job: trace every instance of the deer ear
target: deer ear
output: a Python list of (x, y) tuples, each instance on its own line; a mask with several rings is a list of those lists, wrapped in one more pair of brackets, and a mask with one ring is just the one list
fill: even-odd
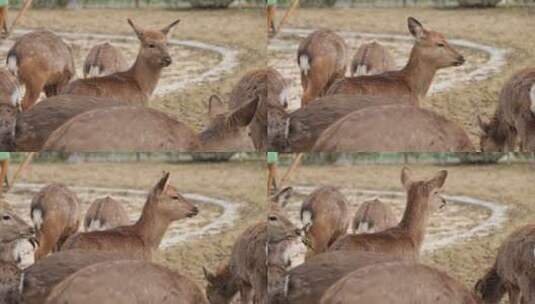
[(244, 127), (248, 125), (254, 117), (257, 110), (258, 105), (259, 101), (259, 96), (254, 97), (254, 98), (228, 114), (226, 120), (226, 125), (231, 128), (238, 127)]
[(209, 283), (213, 284), (213, 283), (215, 280), (215, 276), (210, 272), (203, 266), (202, 268), (204, 276)]
[(433, 189), (438, 189), (442, 188), (444, 184), (448, 174), (448, 171), (446, 170), (440, 170), (440, 171), (436, 173), (434, 177), (427, 181), (427, 184)]
[(477, 115), (477, 121), (479, 126), (481, 130), (485, 133), (488, 131), (489, 123), (484, 121), (480, 115)]
[(170, 173), (165, 171), (163, 176), (156, 185), (153, 190), (153, 193), (157, 193), (158, 194), (163, 193), (168, 186), (170, 179)]
[(289, 200), (293, 194), (293, 188), (291, 187), (286, 187), (279, 191), (271, 197), (271, 201), (280, 207), (283, 208), (288, 204)]
[(143, 30), (137, 27), (129, 17), (127, 20), (129, 24), (132, 28), (136, 34), (139, 40), (143, 40), (144, 38), (143, 34)]
[(408, 189), (411, 181), (412, 172), (411, 171), (408, 167), (403, 167), (402, 171), (401, 172), (401, 182), (405, 189)]
[(177, 20), (173, 22), (167, 26), (162, 29), (161, 30), (162, 33), (166, 35), (168, 35), (171, 29), (177, 25), (180, 21), (180, 19), (177, 19)]
[(213, 95), (209, 97), (208, 106), (208, 114), (209, 116), (213, 116), (224, 113), (225, 111), (225, 105), (221, 98), (217, 95)]
[(419, 21), (412, 17), (409, 17), (408, 20), (408, 28), (410, 33), (417, 39), (423, 39), (425, 36), (425, 30), (422, 25)]
[(535, 83), (534, 83), (531, 88), (530, 91), (530, 99), (531, 103), (530, 104), (530, 108), (531, 112), (535, 115)]

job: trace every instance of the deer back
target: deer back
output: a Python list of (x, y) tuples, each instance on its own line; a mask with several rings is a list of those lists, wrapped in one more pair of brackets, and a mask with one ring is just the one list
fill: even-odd
[(380, 74), (387, 71), (393, 70), (395, 67), (394, 59), (389, 50), (382, 45), (374, 41), (374, 42), (361, 45), (354, 56), (351, 65), (351, 75), (367, 75)]
[(84, 220), (84, 227), (86, 231), (101, 230), (105, 230), (121, 226), (126, 226), (129, 222), (129, 218), (126, 210), (120, 201), (118, 201), (108, 196), (97, 199), (92, 203), (86, 213)]
[(85, 78), (90, 77), (103, 76), (126, 70), (130, 67), (129, 66), (124, 56), (119, 49), (108, 43), (103, 43), (94, 46), (89, 52), (85, 60), (83, 70)]

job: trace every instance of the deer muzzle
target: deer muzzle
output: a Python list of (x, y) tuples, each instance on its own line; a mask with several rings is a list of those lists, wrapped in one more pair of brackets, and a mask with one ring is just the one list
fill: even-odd
[(166, 67), (170, 65), (171, 65), (172, 61), (172, 58), (170, 56), (166, 56), (161, 59), (161, 66)]

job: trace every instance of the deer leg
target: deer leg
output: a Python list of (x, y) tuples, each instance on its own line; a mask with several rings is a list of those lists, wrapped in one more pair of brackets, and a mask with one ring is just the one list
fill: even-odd
[(39, 232), (39, 246), (35, 252), (34, 257), (35, 261), (36, 261), (44, 257), (50, 253), (54, 250), (61, 236), (61, 232), (57, 229), (55, 224), (45, 220)]
[(321, 96), (322, 92), (326, 91), (329, 78), (323, 67), (322, 61), (318, 59), (313, 63), (308, 75), (307, 87), (303, 94), (301, 107), (306, 106), (310, 102), (317, 98), (317, 97)]
[(521, 303), (519, 301), (520, 291), (518, 288), (518, 287), (508, 284), (506, 287), (508, 293), (509, 299), (510, 304), (517, 304)]
[(38, 99), (45, 86), (46, 81), (46, 77), (41, 73), (37, 73), (33, 71), (24, 64), (21, 64), (19, 69), (21, 81), (25, 84), (26, 91), (21, 103), (23, 111), (29, 109)]
[(239, 290), (241, 303), (246, 304), (250, 304), (251, 302), (251, 298), (252, 288), (250, 285), (242, 283), (241, 285), (240, 283)]

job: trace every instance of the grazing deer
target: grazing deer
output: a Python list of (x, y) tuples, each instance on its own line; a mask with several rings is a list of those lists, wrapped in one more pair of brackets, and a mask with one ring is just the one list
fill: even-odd
[(346, 234), (349, 224), (348, 202), (346, 198), (336, 187), (326, 186), (317, 189), (310, 194), (304, 201), (301, 207), (300, 216), (308, 245), (307, 259), (317, 254), (324, 252), (341, 236)]
[(19, 291), (21, 283), (22, 272), (14, 263), (2, 261), (0, 259), (0, 304), (18, 304), (22, 302), (20, 302)]
[(44, 303), (49, 304), (60, 304), (67, 303), (90, 304), (96, 303), (109, 304), (154, 303), (169, 304), (173, 303), (182, 304), (207, 304), (205, 297), (199, 287), (190, 279), (163, 266), (139, 260), (120, 260), (118, 261), (109, 261), (92, 265), (84, 268), (65, 279), (54, 288)]
[(348, 274), (330, 287), (321, 298), (320, 304), (330, 304), (334, 303), (341, 304), (357, 303), (376, 304), (388, 303), (405, 304), (424, 303), (447, 304), (477, 304), (481, 303), (480, 299), (460, 283), (443, 272), (425, 265), (402, 262), (392, 262), (390, 263), (380, 263), (365, 267)]
[[(260, 98), (256, 97), (239, 108), (224, 114), (220, 114), (213, 118), (205, 130), (198, 134), (189, 127), (167, 114), (154, 109), (135, 106), (111, 107), (97, 109), (80, 114), (67, 122), (53, 132), (43, 146), (43, 150), (56, 151), (142, 151), (190, 151), (199, 150), (209, 152), (202, 147), (209, 146), (218, 151), (225, 150), (236, 151), (227, 146), (227, 141), (220, 141), (219, 138), (225, 138), (227, 134), (232, 133), (238, 128), (245, 128), (255, 116)], [(220, 147), (215, 148), (211, 142), (219, 141)]]
[(397, 223), (396, 219), (390, 206), (377, 199), (364, 201), (356, 212), (353, 221), (352, 227), (353, 233), (371, 233), (383, 231), (396, 225)]
[(170, 180), (170, 173), (166, 173), (162, 177), (149, 193), (141, 215), (138, 221), (134, 225), (117, 227), (113, 229), (101, 231), (95, 231), (79, 233), (69, 238), (61, 248), (61, 250), (83, 249), (84, 250), (97, 250), (124, 253), (133, 258), (140, 259), (151, 260), (153, 252), (157, 250), (164, 235), (170, 224), (175, 221), (196, 216), (199, 212), (198, 208), (176, 191), (174, 187), (169, 184)]
[(25, 85), (25, 94), (22, 100), (21, 106), (23, 111), (28, 109), (33, 106), (38, 99), (43, 90), (47, 97), (59, 94), (75, 74), (74, 61), (70, 47), (58, 36), (51, 32), (46, 30), (38, 30), (24, 35), (18, 39), (12, 48), (8, 51), (7, 58), (7, 68), (21, 83)]
[(328, 30), (319, 30), (312, 33), (301, 42), (298, 48), (297, 56), (297, 60), (301, 74), (301, 82), (303, 89), (303, 93), (301, 107), (303, 107), (316, 98), (323, 95), (336, 80), (344, 77), (347, 63), (347, 46), (344, 40), (338, 35), (332, 31)]
[(128, 225), (129, 219), (126, 209), (123, 207), (122, 203), (108, 196), (97, 199), (92, 203), (86, 213), (84, 220), (84, 225), (85, 231), (99, 231), (111, 229), (116, 227)]
[(15, 213), (6, 202), (0, 201), (0, 261), (16, 264), (18, 267), (23, 268), (32, 262), (26, 259), (28, 253), (32, 252), (35, 246), (34, 229)]
[(431, 111), (412, 106), (400, 105), (386, 105), (367, 108), (353, 112), (342, 118), (323, 131), (317, 140), (312, 150), (316, 152), (340, 152), (344, 151), (365, 152), (389, 151), (394, 152), (412, 151), (427, 152), (458, 152), (475, 151), (465, 131), (455, 123)]
[(339, 94), (365, 94), (396, 97), (403, 96), (409, 97), (414, 105), (418, 105), (421, 99), (425, 97), (430, 87), (435, 74), (440, 69), (455, 66), (461, 66), (465, 61), (464, 57), (448, 44), (445, 37), (440, 33), (424, 29), (423, 26), (415, 19), (409, 16), (408, 21), (409, 32), (417, 39), (412, 49), (408, 63), (404, 68), (398, 71), (391, 71), (376, 75), (370, 75), (345, 78), (334, 83), (327, 92), (328, 95)]
[(39, 246), (35, 252), (35, 260), (37, 261), (53, 251), (57, 251), (69, 237), (78, 231), (81, 217), (80, 204), (78, 196), (66, 186), (62, 184), (51, 184), (42, 188), (32, 199), (30, 215), (35, 229), (37, 238), (39, 242)]
[(106, 76), (82, 79), (75, 80), (68, 85), (62, 93), (67, 94), (106, 97), (116, 100), (128, 102), (133, 105), (147, 105), (150, 97), (158, 84), (162, 69), (171, 65), (172, 61), (168, 51), (167, 42), (167, 36), (172, 28), (180, 22), (177, 20), (160, 30), (144, 30), (138, 27), (128, 18), (128, 22), (133, 29), (140, 41), (141, 45), (137, 58), (135, 62), (130, 69), (122, 72), (117, 72)]
[(19, 84), (16, 78), (6, 69), (0, 68), (0, 104), (5, 103), (10, 104), (16, 107), (18, 107), (21, 101), (22, 95), (21, 97), (21, 92), (19, 88)]
[(374, 41), (374, 42), (361, 45), (355, 54), (351, 64), (351, 76), (371, 75), (380, 74), (395, 69), (395, 62), (393, 57), (389, 50), (382, 45)]
[(411, 176), (411, 172), (408, 168), (404, 167), (401, 173), (401, 181), (407, 193), (407, 203), (405, 211), (401, 221), (398, 225), (389, 229), (379, 232), (367, 234), (347, 235), (339, 238), (328, 250), (353, 250), (375, 252), (398, 257), (410, 261), (418, 261), (421, 248), (425, 236), (425, 232), (428, 220), (433, 211), (445, 205), (445, 200), (441, 197), (440, 193), (444, 185), (447, 175), (447, 170), (442, 170), (436, 173), (432, 178), (425, 180), (413, 180)]
[(485, 304), (498, 304), (506, 292), (509, 297), (509, 303), (514, 304), (526, 304), (535, 302), (535, 275), (532, 270), (535, 266), (535, 225), (531, 224), (522, 227), (514, 232), (503, 242), (498, 251), (495, 263), (482, 279), (478, 281), (475, 287), (476, 292), (480, 295)]
[(101, 98), (86, 96), (60, 95), (44, 99), (26, 111), (22, 112), (18, 111), (16, 107), (10, 104), (4, 104), (0, 103), (0, 120), (4, 123), (0, 129), (0, 150), (7, 151), (40, 151), (49, 135), (56, 129), (71, 118), (81, 113), (97, 108), (124, 105), (127, 105), (127, 103)]
[(519, 146), (520, 151), (535, 152), (535, 68), (529, 68), (521, 71), (512, 76), (505, 84), (500, 93), (497, 109), (490, 121), (485, 121), (478, 116), (478, 120), (482, 133), (480, 137), (480, 145), (483, 152), (490, 152), (513, 151)]
[(95, 45), (90, 51), (85, 60), (83, 68), (84, 78), (103, 76), (109, 75), (118, 72), (126, 71), (129, 67), (127, 61), (119, 49), (106, 42), (101, 44)]

